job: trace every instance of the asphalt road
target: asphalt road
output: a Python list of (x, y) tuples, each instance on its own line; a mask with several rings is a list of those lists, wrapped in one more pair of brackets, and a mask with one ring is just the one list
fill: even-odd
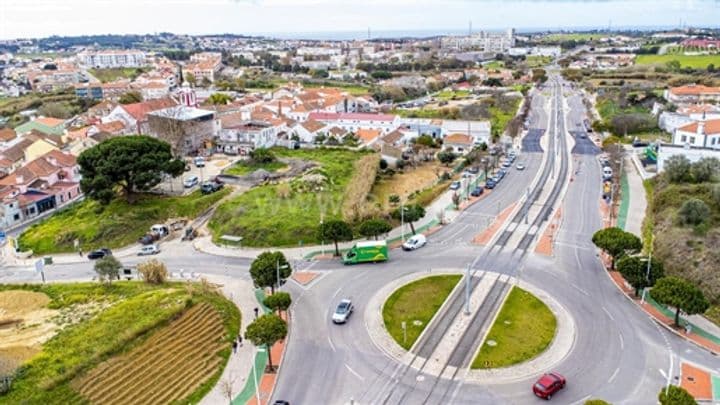
[[(573, 317), (577, 331), (571, 351), (555, 369), (568, 377), (568, 387), (553, 398), (559, 404), (581, 403), (588, 398), (602, 398), (616, 404), (655, 404), (658, 390), (666, 383), (659, 370), (667, 370), (672, 359), (676, 376), (680, 359), (687, 359), (712, 370), (720, 370), (720, 362), (714, 357), (659, 327), (616, 289), (601, 266), (590, 238), (601, 225), (598, 207), (601, 191), (600, 167), (596, 157), (597, 148), (582, 136), (582, 123), (585, 116), (581, 98), (567, 86), (553, 97), (548, 89), (534, 96), (530, 115), (532, 134), (536, 139), (524, 146), (516, 162), (523, 162), (528, 167), (523, 171), (511, 170), (494, 191), (467, 209), (452, 223), (431, 236), (426, 247), (414, 252), (392, 251), (390, 261), (381, 264), (344, 267), (336, 261), (298, 262), (295, 266), (319, 272), (321, 276), (307, 288), (291, 282), (286, 285), (294, 297), (290, 337), (274, 397), (288, 400), (293, 404), (397, 403), (460, 404), (521, 404), (544, 403), (531, 394), (532, 379), (523, 379), (509, 383), (474, 384), (463, 381), (461, 372), (452, 379), (438, 379), (405, 368), (378, 348), (370, 338), (363, 317), (365, 306), (378, 290), (394, 280), (412, 273), (429, 273), (445, 268), (463, 268), (472, 262), (474, 269), (513, 274), (551, 294)], [(563, 215), (554, 257), (537, 256), (519, 242), (530, 232), (520, 225), (524, 217), (509, 221), (514, 230), (504, 245), (494, 244), (484, 248), (469, 243), (506, 206), (530, 196), (531, 204), (547, 205), (548, 194), (551, 201), (562, 201)], [(204, 254), (188, 249), (163, 252), (158, 256), (172, 269), (205, 274), (219, 274), (248, 279), (249, 260)], [(555, 150), (552, 142), (543, 153), (538, 136), (550, 137), (562, 153), (565, 129), (573, 135), (566, 146), (572, 152), (553, 154), (568, 168), (551, 174), (565, 180), (566, 188), (552, 189), (542, 198), (534, 199), (535, 190), (528, 190), (534, 178), (546, 172), (540, 170), (544, 153), (550, 154)], [(47, 266), (46, 276), (50, 280), (88, 279), (94, 275), (91, 261), (79, 264)], [(331, 323), (330, 318), (338, 300), (350, 297), (356, 305), (356, 312), (346, 325), (338, 326)], [(11, 268), (0, 271), (0, 282), (39, 281), (32, 269)], [(528, 222), (538, 224), (547, 220), (549, 208), (528, 216)], [(459, 351), (452, 363), (466, 363), (468, 356)], [(125, 264), (134, 264), (145, 258), (124, 259)], [(552, 186), (541, 181), (538, 190)]]

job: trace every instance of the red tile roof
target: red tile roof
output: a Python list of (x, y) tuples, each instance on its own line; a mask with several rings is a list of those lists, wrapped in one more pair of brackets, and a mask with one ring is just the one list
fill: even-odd
[(35, 121), (49, 127), (55, 127), (64, 124), (64, 120), (50, 117), (40, 117), (42, 118), (37, 118)]
[(11, 128), (4, 128), (0, 129), (0, 141), (6, 142), (15, 139), (17, 136), (16, 131)]
[(720, 87), (707, 87), (709, 86), (691, 84), (683, 86), (671, 88), (670, 91), (672, 93), (679, 96), (688, 95), (696, 95), (713, 94), (720, 95)]
[(309, 113), (309, 118), (320, 121), (348, 120), (367, 121), (385, 121), (389, 122), (395, 120), (395, 116), (387, 114), (358, 113), (340, 113), (318, 112)]
[(175, 101), (169, 98), (160, 98), (132, 104), (123, 105), (122, 108), (137, 121), (145, 121), (148, 113), (166, 108), (172, 107), (178, 105)]
[(444, 139), (444, 144), (452, 144), (467, 145), (471, 145), (473, 142), (473, 138), (467, 135), (463, 134), (453, 134), (446, 136)]
[[(716, 119), (714, 120), (708, 120), (704, 122), (704, 129), (703, 133), (706, 135), (716, 134), (720, 134), (720, 119)], [(678, 130), (686, 132), (697, 133), (699, 124), (699, 122), (695, 122), (679, 127)]]
[(369, 143), (376, 139), (380, 136), (381, 132), (380, 130), (368, 129), (360, 129), (356, 132), (356, 136), (365, 143)]

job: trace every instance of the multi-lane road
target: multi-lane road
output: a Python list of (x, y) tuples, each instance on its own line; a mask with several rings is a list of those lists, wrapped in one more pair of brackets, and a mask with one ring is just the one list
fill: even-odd
[[(473, 288), (480, 284), (482, 274), (497, 273), (516, 277), (549, 293), (571, 316), (575, 325), (574, 339), (567, 355), (553, 367), (568, 377), (568, 386), (553, 399), (561, 404), (580, 403), (589, 397), (599, 397), (616, 404), (655, 404), (658, 390), (666, 383), (660, 370), (666, 373), (672, 363), (676, 376), (679, 360), (691, 360), (712, 370), (720, 369), (720, 362), (708, 353), (663, 330), (620, 294), (603, 269), (590, 238), (601, 225), (599, 213), (601, 175), (596, 146), (582, 134), (585, 112), (580, 95), (554, 75), (542, 91), (536, 91), (532, 100), (529, 130), (517, 160), (527, 166), (524, 171), (511, 170), (494, 191), (459, 214), (452, 223), (430, 236), (428, 246), (413, 252), (394, 250), (388, 263), (345, 267), (333, 260), (301, 264), (322, 275), (307, 287), (288, 282), (287, 287), (294, 295), (291, 332), (273, 399), (287, 399), (293, 404), (413, 404), (523, 404), (541, 402), (531, 394), (532, 377), (521, 377), (516, 380), (467, 382), (462, 371), (467, 366), (509, 285), (494, 281), (484, 302), (473, 315), (468, 329), (440, 369), (449, 371), (441, 378), (423, 367), (407, 367), (377, 346), (368, 331), (365, 307), (384, 286), (402, 277), (442, 269), (463, 269), (470, 265), (475, 274)], [(183, 248), (160, 254), (170, 268), (205, 274), (217, 274), (248, 279), (249, 259), (215, 256)], [(553, 258), (534, 254), (533, 246), (558, 207), (562, 207), (562, 219), (556, 238)], [(413, 347), (413, 354), (422, 360), (435, 350), (450, 323), (433, 321), (422, 339)], [(49, 266), (53, 280), (89, 278), (94, 275), (91, 263)], [(474, 245), (471, 241), (506, 208), (514, 204), (516, 208), (487, 246)], [(338, 300), (351, 297), (357, 308), (354, 317), (342, 327), (331, 323), (330, 317)], [(0, 281), (37, 281), (37, 275), (26, 269), (3, 269)], [(459, 296), (453, 296), (443, 315), (451, 319), (463, 307)], [(128, 265), (141, 259), (131, 258)]]

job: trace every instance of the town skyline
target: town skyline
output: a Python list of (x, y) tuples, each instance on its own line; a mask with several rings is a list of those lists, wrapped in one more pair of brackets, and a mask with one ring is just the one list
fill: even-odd
[[(708, 27), (717, 27), (720, 20), (720, 6), (717, 0), (674, 0), (658, 3), (641, 0), (627, 1), (611, 0), (598, 2), (578, 1), (480, 1), (455, 0), (450, 2), (393, 0), (389, 2), (372, 1), (361, 5), (340, 5), (324, 0), (308, 0), (289, 2), (285, 0), (247, 1), (217, 0), (202, 3), (203, 7), (193, 0), (167, 0), (150, 4), (132, 0), (125, 3), (126, 7), (107, 13), (109, 2), (103, 1), (71, 0), (58, 4), (41, 0), (33, 0), (0, 5), (0, 39), (39, 38), (57, 35), (62, 36), (115, 34), (150, 34), (160, 32), (193, 35), (231, 34), (268, 36), (293, 39), (365, 39), (369, 28), (371, 37), (440, 35), (467, 33), (471, 21), (473, 31), (515, 28), (520, 30), (602, 29)], [(172, 8), (174, 18), (158, 20), (154, 18)], [(38, 19), (46, 22), (41, 25), (31, 24)], [(649, 6), (654, 10), (651, 14), (646, 13)], [(542, 23), (535, 16), (543, 14)]]

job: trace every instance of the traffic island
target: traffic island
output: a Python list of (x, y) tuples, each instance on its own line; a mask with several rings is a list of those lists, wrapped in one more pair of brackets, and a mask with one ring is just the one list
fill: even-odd
[(472, 369), (487, 369), (511, 366), (535, 358), (549, 346), (556, 333), (557, 327), (557, 320), (547, 305), (530, 293), (518, 287), (513, 287), (501, 309), (491, 329), (472, 364)]

